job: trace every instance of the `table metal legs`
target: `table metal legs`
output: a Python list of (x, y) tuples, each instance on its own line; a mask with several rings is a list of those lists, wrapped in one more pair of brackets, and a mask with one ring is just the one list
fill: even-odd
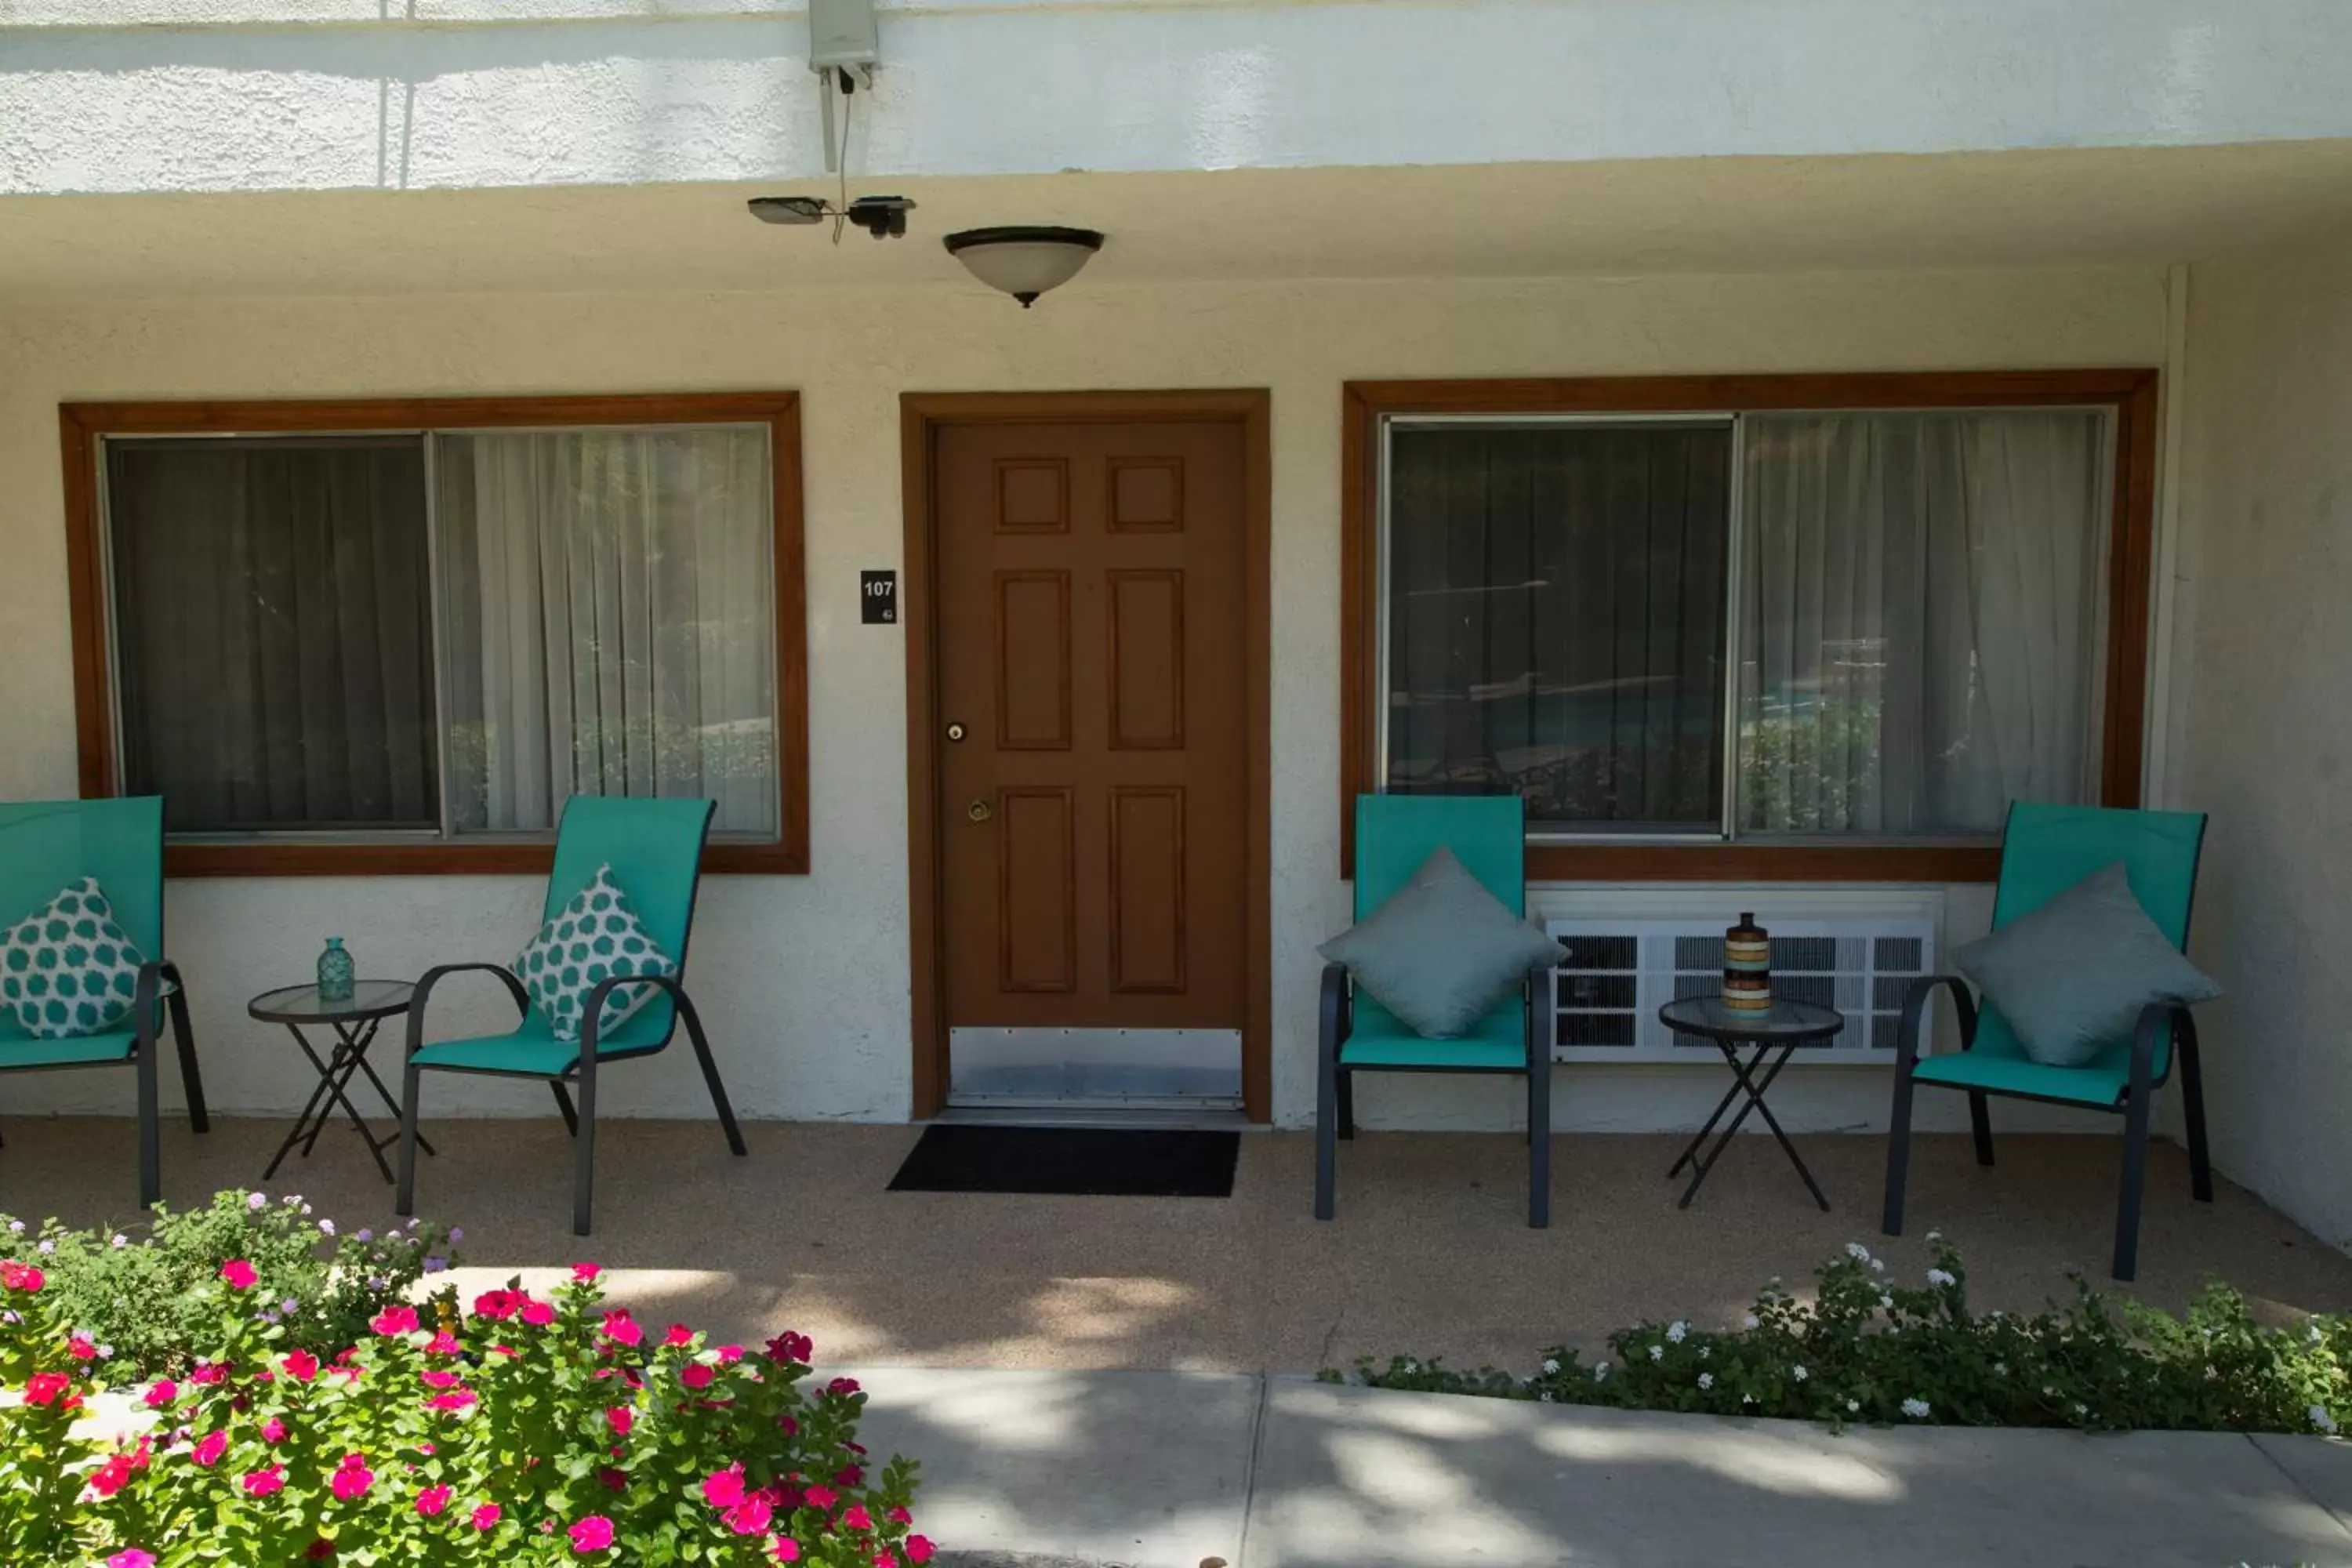
[[(1716, 1163), (1751, 1111), (1760, 1114), (1822, 1212), (1831, 1206), (1763, 1099), (1766, 1090), (1791, 1059), (1800, 1042), (1791, 1041), (1780, 1047), (1778, 1058), (1765, 1064), (1774, 1047), (1769, 1042), (1759, 1043), (1744, 1066), (1736, 1043), (1713, 1039), (1732, 1069), (1736, 1081), (1668, 1173), (1671, 1180), (1688, 1163), (1696, 1168), (1677, 1206), (1686, 1208)], [(1701, 1159), (1699, 1152), (1720, 1120), (1744, 1093), (1746, 1100)], [(1759, 1067), (1764, 1068), (1760, 1078), (1756, 1076)]]
[[(323, 1061), (299, 1027), (289, 1023), (288, 1028), (320, 1076), (289, 1134), (274, 1155), (261, 1180), (272, 1180), (287, 1154), (299, 1143), (305, 1158), (309, 1158), (323, 1128), (338, 1104), (365, 1143), (387, 1183), (394, 1177), (383, 1152), (398, 1141), (397, 1124), (402, 1109), (366, 1058), (366, 1051), (378, 1031), (380, 1019), (371, 1017), (359, 1026), (341, 1020), (330, 1020), (338, 1042)], [(380, 1139), (372, 1132), (349, 1097), (348, 1089), (354, 1075), (363, 1073), (396, 1124), (394, 1131)], [(418, 1144), (427, 1154), (436, 1152), (420, 1135)]]

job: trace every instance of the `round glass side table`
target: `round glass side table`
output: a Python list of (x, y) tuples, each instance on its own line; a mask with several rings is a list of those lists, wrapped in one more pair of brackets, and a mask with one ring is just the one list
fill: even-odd
[[(251, 1018), (285, 1025), (320, 1077), (291, 1131), (263, 1173), (262, 1181), (271, 1180), (287, 1155), (299, 1143), (306, 1159), (338, 1105), (364, 1142), (387, 1183), (394, 1177), (383, 1152), (398, 1142), (399, 1104), (365, 1057), (383, 1020), (407, 1012), (415, 987), (405, 981), (358, 980), (349, 999), (331, 1001), (320, 997), (316, 984), (278, 988), (251, 999), (247, 1010)], [(352, 1077), (363, 1073), (394, 1120), (394, 1131), (380, 1138), (373, 1132), (349, 1096)], [(325, 1025), (336, 1040), (323, 1058), (302, 1029)], [(420, 1135), (419, 1147), (430, 1154), (432, 1148)]]
[[(1748, 1011), (1728, 1008), (1718, 994), (1678, 999), (1659, 1007), (1659, 1021), (1675, 1033), (1709, 1040), (1720, 1050), (1734, 1074), (1734, 1084), (1668, 1173), (1671, 1180), (1687, 1164), (1694, 1167), (1691, 1180), (1676, 1206), (1686, 1208), (1713, 1166), (1751, 1111), (1760, 1114), (1822, 1212), (1831, 1206), (1764, 1100), (1765, 1092), (1801, 1046), (1834, 1037), (1845, 1026), (1843, 1016), (1832, 1008), (1778, 998), (1768, 1010)], [(1744, 1094), (1745, 1100), (1702, 1158), (1698, 1152), (1718, 1123)], [(1741, 1047), (1753, 1047), (1743, 1065)]]

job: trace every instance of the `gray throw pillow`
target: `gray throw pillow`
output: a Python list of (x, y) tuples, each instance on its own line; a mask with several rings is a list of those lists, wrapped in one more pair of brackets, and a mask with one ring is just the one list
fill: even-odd
[(2222, 989), (2179, 953), (2140, 906), (2121, 863), (2109, 865), (2040, 907), (1953, 952), (1954, 962), (2007, 1018), (2029, 1058), (2046, 1066), (2082, 1067), (2116, 1040), (2129, 1038), (2144, 1006), (2156, 1002), (2192, 1003), (2219, 996)]
[(1517, 989), (1531, 969), (1562, 963), (1566, 951), (1534, 924), (1513, 913), (1469, 873), (1447, 847), (1433, 852), (1408, 884), (1367, 918), (1318, 949), (1327, 960), (1346, 965), (1358, 984), (1402, 1022), (1426, 1038), (1461, 1037)]

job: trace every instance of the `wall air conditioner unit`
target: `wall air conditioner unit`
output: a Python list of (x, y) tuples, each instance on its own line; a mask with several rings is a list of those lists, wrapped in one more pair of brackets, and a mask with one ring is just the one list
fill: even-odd
[[(1675, 1035), (1657, 1022), (1657, 1009), (1668, 1000), (1719, 993), (1727, 916), (1566, 913), (1553, 899), (1539, 899), (1546, 928), (1568, 951), (1568, 960), (1554, 974), (1549, 1020), (1555, 1062), (1704, 1063), (1720, 1065), (1712, 1043)], [(1877, 907), (1842, 911), (1790, 909), (1772, 913), (1770, 895), (1727, 889), (1716, 902), (1731, 910), (1753, 910), (1771, 935), (1775, 994), (1833, 1007), (1847, 1017), (1847, 1028), (1833, 1039), (1801, 1047), (1790, 1064), (1874, 1064), (1894, 1060), (1904, 995), (1913, 980), (1934, 972), (1941, 910), (1937, 894), (1897, 895)], [(1576, 903), (1606, 903), (1622, 895), (1598, 890), (1579, 894)], [(1922, 1036), (1922, 1051), (1932, 1049), (1932, 1009)]]

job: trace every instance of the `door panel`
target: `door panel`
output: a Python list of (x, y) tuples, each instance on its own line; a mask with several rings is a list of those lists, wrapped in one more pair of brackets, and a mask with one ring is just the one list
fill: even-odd
[(1238, 1030), (1244, 1021), (1247, 753), (1244, 458), (1241, 426), (1210, 423), (943, 426), (935, 437), (938, 772), (947, 1023), (951, 1026)]

